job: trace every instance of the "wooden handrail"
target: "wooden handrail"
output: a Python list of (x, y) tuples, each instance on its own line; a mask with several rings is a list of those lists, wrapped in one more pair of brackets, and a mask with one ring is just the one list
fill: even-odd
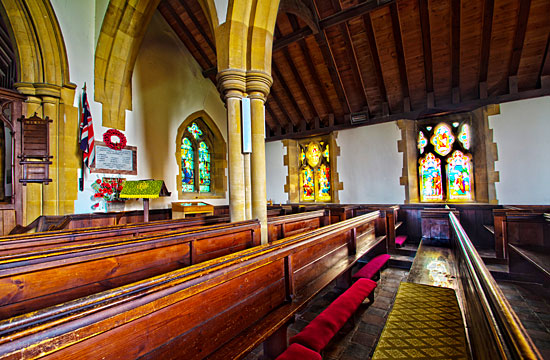
[[(455, 245), (459, 255), (466, 264), (472, 277), (470, 284), (474, 287), (474, 291), (479, 295), (480, 303), (497, 349), (498, 354), (493, 354), (503, 359), (543, 359), (512, 308), (487, 268), (455, 215), (451, 211), (449, 215), (451, 226), (455, 236)], [(476, 328), (469, 327), (469, 332), (476, 331)]]

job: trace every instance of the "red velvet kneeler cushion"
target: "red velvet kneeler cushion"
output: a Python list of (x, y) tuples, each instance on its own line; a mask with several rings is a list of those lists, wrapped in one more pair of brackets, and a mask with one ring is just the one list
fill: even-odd
[(407, 238), (407, 236), (405, 235), (399, 235), (401, 236), (397, 236), (395, 241), (396, 245), (402, 246), (403, 245)]
[(373, 277), (382, 267), (390, 258), (390, 255), (386, 254), (381, 254), (383, 255), (379, 255), (371, 260), (365, 265), (356, 273), (353, 276), (353, 278), (365, 278), (369, 279)]
[(318, 352), (322, 350), (356, 310), (363, 301), (376, 287), (377, 283), (369, 279), (360, 279), (334, 301), (320, 314), (312, 321), (298, 334), (289, 339), (290, 344), (298, 343)]
[(297, 360), (295, 359), (304, 360), (323, 360), (320, 354), (299, 344), (295, 343), (290, 345), (283, 353), (276, 358), (276, 360)]

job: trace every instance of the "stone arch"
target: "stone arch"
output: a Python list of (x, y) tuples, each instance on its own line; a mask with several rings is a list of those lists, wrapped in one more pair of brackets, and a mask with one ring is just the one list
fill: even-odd
[[(225, 194), (227, 189), (227, 181), (225, 173), (227, 166), (227, 146), (223, 136), (216, 124), (206, 111), (200, 110), (189, 115), (179, 126), (176, 137), (176, 148), (175, 155), (176, 163), (179, 169), (176, 180), (178, 195), (178, 199), (215, 198), (225, 198)], [(204, 125), (210, 133), (208, 137), (208, 143), (212, 146), (211, 153), (211, 187), (212, 191), (209, 193), (183, 193), (181, 186), (182, 182), (181, 167), (181, 151), (182, 139), (186, 129), (190, 124), (198, 119), (201, 120), (199, 126)]]
[(103, 103), (102, 118), (102, 126), (125, 130), (125, 110), (132, 110), (132, 104), (131, 81), (135, 63), (140, 46), (152, 16), (161, 0), (139, 0), (130, 2), (126, 0), (110, 0), (101, 28), (96, 49), (95, 58), (95, 101)]
[(15, 88), (27, 97), (22, 112), (27, 116), (36, 112), (43, 117), (47, 116), (53, 120), (50, 130), (50, 147), (54, 162), (50, 166), (50, 176), (52, 183), (47, 186), (40, 184), (30, 184), (19, 192), (18, 201), (23, 202), (22, 211), (16, 214), (18, 225), (26, 224), (41, 215), (56, 215), (74, 212), (74, 201), (77, 197), (77, 170), (79, 166), (79, 155), (75, 145), (78, 134), (78, 109), (73, 106), (76, 86), (70, 82), (67, 54), (61, 30), (52, 6), (49, 0), (0, 0), (2, 13), (9, 30), (17, 60), (18, 79)]

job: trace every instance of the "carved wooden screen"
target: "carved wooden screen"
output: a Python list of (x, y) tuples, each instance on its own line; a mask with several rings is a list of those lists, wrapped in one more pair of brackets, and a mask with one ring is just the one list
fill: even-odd
[(19, 156), (22, 167), (22, 175), (19, 181), (24, 185), (28, 183), (43, 183), (47, 184), (52, 181), (49, 177), (49, 166), (53, 157), (49, 153), (49, 123), (53, 121), (47, 117), (44, 119), (38, 117), (36, 113), (32, 117), (28, 118), (23, 117), (19, 120), (21, 124), (21, 153)]

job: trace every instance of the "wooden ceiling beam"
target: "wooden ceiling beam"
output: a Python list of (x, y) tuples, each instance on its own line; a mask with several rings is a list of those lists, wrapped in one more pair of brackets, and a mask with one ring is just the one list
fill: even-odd
[[(274, 61), (272, 64), (272, 72), (275, 76), (279, 83), (281, 85), (285, 92), (286, 97), (290, 100), (295, 112), (303, 119), (307, 121), (305, 115), (297, 103), (286, 81), (280, 71), (276, 63)], [(295, 125), (299, 123), (299, 119), (291, 122)]]
[(288, 112), (284, 106), (284, 105), (278, 96), (273, 87), (270, 92), (269, 96), (271, 96), (280, 110), (284, 117), (285, 121), (286, 122), (281, 122), (279, 118), (279, 121), (283, 127), (287, 126), (289, 124), (298, 125), (299, 121), (298, 120), (294, 120), (289, 116)]
[(494, 5), (494, 0), (484, 0), (483, 21), (482, 31), (481, 52), (480, 65), (479, 80), (479, 98), (487, 98), (487, 81), (489, 60), (491, 40), (492, 34), (492, 28)]
[(531, 3), (531, 0), (521, 0), (517, 19), (516, 30), (514, 36), (512, 52), (509, 65), (509, 69), (508, 76), (517, 76), (518, 71), (522, 52), (525, 38)]
[(178, 0), (178, 4), (182, 5), (190, 19), (196, 27), (199, 32), (201, 35), (205, 40), (215, 55), (216, 53), (216, 48), (212, 41), (210, 39), (206, 32), (202, 26), (202, 25), (195, 16), (192, 11), (192, 10), (187, 3), (188, 0)]
[(542, 60), (537, 83), (537, 88), (546, 87), (550, 87), (550, 34), (549, 32), (544, 54)]
[[(315, 11), (313, 16), (317, 16), (316, 20), (316, 27), (321, 30), (324, 30), (330, 27), (335, 26), (357, 17), (368, 14), (373, 11), (380, 8), (396, 2), (396, 0), (380, 0), (378, 3), (370, 1), (349, 8), (342, 11), (339, 11), (332, 15), (322, 20), (318, 20), (318, 16)], [(294, 29), (293, 33), (285, 35), (284, 37), (278, 38), (274, 41), (273, 50), (275, 52), (295, 42), (314, 34), (310, 27), (306, 27), (299, 29)]]
[[(315, 67), (314, 63), (306, 43), (304, 39), (298, 40), (298, 44), (304, 57), (306, 65), (309, 71), (311, 80), (312, 78), (314, 82), (321, 95), (327, 113), (334, 113), (333, 109), (328, 96), (326, 89), (321, 82), (321, 78)], [(298, 20), (294, 14), (287, 14), (288, 18), (294, 32), (299, 28)], [(321, 116), (317, 115), (319, 118)]]
[(270, 107), (270, 105), (266, 103), (265, 106), (266, 109), (270, 116), (269, 119), (266, 115), (265, 120), (266, 123), (272, 132), (273, 131), (277, 128), (278, 125), (279, 127), (281, 126), (279, 121), (275, 116), (273, 112)]
[[(352, 19), (369, 13), (373, 11), (388, 5), (397, 1), (395, 0), (380, 0), (376, 1), (368, 1), (348, 8), (344, 10), (339, 9), (336, 13), (325, 18), (319, 21), (319, 28), (323, 30), (330, 27), (344, 23)], [(333, 7), (335, 4), (333, 1)]]
[[(344, 112), (348, 114), (351, 113), (351, 108), (349, 102), (349, 100), (342, 82), (341, 76), (336, 63), (331, 49), (326, 36), (325, 30), (322, 29), (319, 33), (315, 35), (315, 39), (322, 53), (325, 64), (327, 67), (334, 87), (338, 97), (339, 101), (343, 108)], [(309, 0), (311, 5), (314, 10), (315, 21), (319, 24), (319, 19), (318, 10), (314, 0)]]
[(282, 139), (295, 138), (302, 138), (308, 136), (315, 136), (341, 130), (382, 123), (405, 119), (417, 120), (445, 114), (467, 111), (471, 111), (480, 107), (493, 104), (498, 104), (506, 102), (532, 98), (550, 95), (550, 87), (548, 88), (536, 89), (523, 91), (516, 94), (508, 94), (462, 102), (458, 104), (448, 104), (433, 109), (416, 110), (408, 112), (398, 113), (387, 116), (377, 116), (369, 119), (369, 121), (363, 124), (351, 124), (347, 123), (341, 124), (334, 124), (330, 126), (322, 128), (317, 128), (285, 135), (281, 136), (277, 135), (269, 137), (266, 141), (274, 141)]
[(458, 103), (460, 100), (460, 37), (461, 11), (461, 0), (452, 0), (451, 5), (451, 69), (452, 99), (452, 103)]
[[(166, 9), (165, 13), (169, 16), (172, 16), (180, 30), (194, 47), (195, 47), (197, 51), (203, 59), (209, 69), (214, 66), (200, 45), (197, 41), (192, 35), (189, 29), (175, 11), (169, 2), (163, 2), (164, 6)], [(162, 7), (159, 8), (165, 17), (166, 16), (162, 11)]]
[(420, 17), (420, 24), (421, 26), (424, 60), (425, 80), (428, 106), (428, 108), (435, 106), (434, 99), (433, 75), (432, 54), (431, 43), (430, 24), (429, 17), (428, 4), (428, 0), (418, 0)]
[[(295, 65), (294, 61), (289, 53), (288, 48), (284, 48), (282, 51), (286, 61), (302, 93), (305, 98), (307, 103), (315, 117), (319, 117), (320, 116), (317, 110), (314, 105), (311, 97), (308, 90), (303, 82), (302, 77), (298, 72)], [(280, 31), (277, 25), (275, 27), (275, 33), (280, 35)], [(311, 119), (304, 119), (309, 123)]]
[(396, 3), (392, 3), (389, 8), (392, 21), (392, 28), (395, 44), (400, 77), (403, 99), (403, 107), (405, 112), (409, 112), (411, 110), (410, 99), (410, 94), (406, 64), (404, 52), (403, 42), (399, 16), (398, 8)]

